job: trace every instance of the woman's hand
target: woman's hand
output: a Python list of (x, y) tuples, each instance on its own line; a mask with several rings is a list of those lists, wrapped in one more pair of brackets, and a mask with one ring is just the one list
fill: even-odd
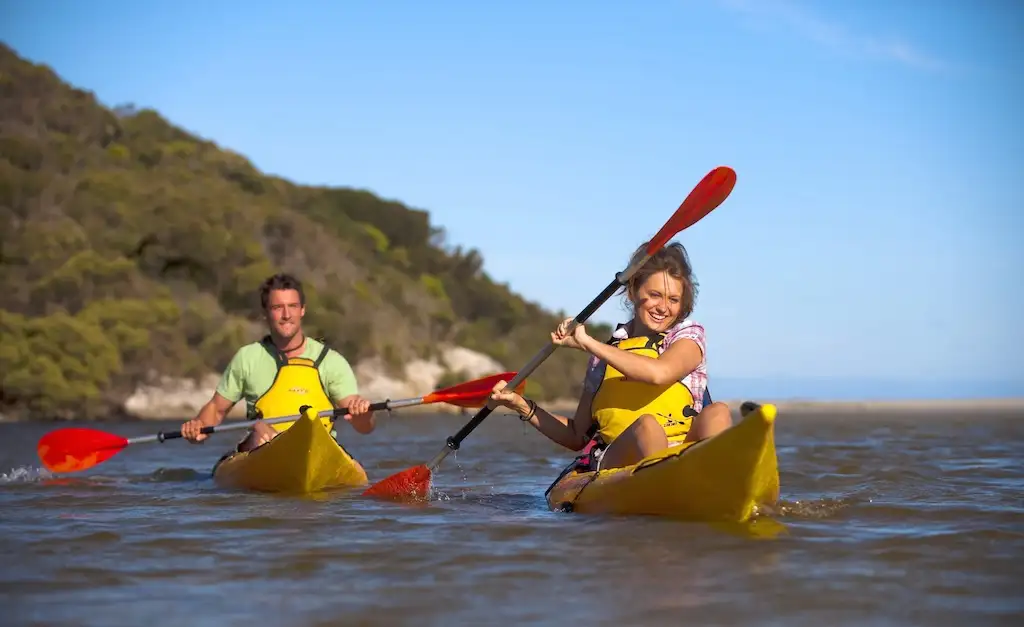
[(529, 405), (524, 398), (513, 390), (505, 390), (507, 383), (506, 381), (498, 381), (494, 386), (488, 402), (488, 407), (492, 410), (498, 406), (503, 406), (509, 408), (523, 416), (527, 415), (530, 410)]
[(577, 325), (571, 334), (566, 333), (573, 318), (567, 318), (557, 327), (556, 331), (551, 334), (551, 339), (553, 343), (559, 346), (563, 346), (583, 351), (587, 350), (585, 347), (588, 341), (592, 339), (587, 333), (583, 324)]

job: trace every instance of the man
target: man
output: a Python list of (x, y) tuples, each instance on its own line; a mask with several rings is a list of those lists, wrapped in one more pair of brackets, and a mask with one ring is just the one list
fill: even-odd
[[(199, 411), (197, 417), (184, 423), (181, 428), (182, 436), (192, 442), (200, 442), (208, 437), (200, 432), (203, 427), (219, 425), (238, 400), (246, 399), (248, 418), (268, 418), (299, 414), (301, 406), (311, 406), (316, 412), (339, 407), (350, 410), (345, 419), (358, 433), (369, 434), (375, 429), (375, 414), (369, 410), (370, 402), (359, 395), (355, 376), (348, 362), (338, 353), (304, 334), (301, 323), (305, 313), (305, 296), (300, 281), (286, 274), (277, 274), (266, 279), (260, 289), (260, 297), (269, 332), (263, 340), (246, 345), (238, 350), (224, 372), (213, 396)], [(258, 419), (248, 435), (237, 447), (238, 452), (249, 451), (267, 443), (294, 423), (267, 424)]]

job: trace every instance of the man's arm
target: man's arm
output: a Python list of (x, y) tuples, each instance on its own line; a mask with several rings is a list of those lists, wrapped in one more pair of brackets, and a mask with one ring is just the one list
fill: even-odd
[(201, 429), (208, 426), (217, 426), (223, 421), (227, 414), (243, 395), (244, 369), (240, 350), (235, 355), (225, 370), (212, 397), (199, 411), (195, 418), (184, 423), (181, 428), (183, 438), (193, 442), (200, 442), (207, 438), (205, 434), (200, 433)]
[(181, 430), (184, 438), (193, 442), (200, 442), (208, 438), (206, 434), (201, 433), (201, 429), (208, 426), (217, 426), (222, 422), (235, 403), (215, 392), (210, 400), (200, 410), (195, 418), (183, 424)]
[(358, 433), (365, 434), (373, 433), (375, 427), (375, 412), (367, 411), (370, 404), (368, 400), (359, 395), (357, 381), (353, 370), (347, 360), (337, 351), (331, 350), (321, 365), (326, 375), (328, 393), (336, 407), (349, 409), (351, 413), (344, 418)]
[(205, 426), (216, 426), (222, 423), (228, 413), (236, 403), (224, 397), (218, 392), (214, 392), (212, 398), (201, 408), (196, 417)]

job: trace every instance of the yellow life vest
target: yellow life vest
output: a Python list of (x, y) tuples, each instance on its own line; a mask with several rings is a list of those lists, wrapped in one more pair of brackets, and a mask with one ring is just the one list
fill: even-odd
[[(335, 408), (320, 379), (318, 368), (330, 349), (325, 345), (316, 360), (305, 358), (288, 358), (274, 345), (269, 336), (262, 339), (261, 344), (275, 360), (278, 370), (272, 385), (254, 403), (254, 415), (249, 415), (250, 419), (267, 418), (299, 414), (305, 406), (311, 407), (314, 413)], [(293, 425), (293, 421), (277, 423), (272, 425), (278, 432), (283, 432)], [(321, 423), (329, 430), (333, 428), (331, 417), (321, 417)]]
[[(593, 400), (591, 411), (598, 428), (597, 435), (605, 444), (609, 444), (643, 414), (653, 415), (665, 430), (670, 441), (682, 441), (691, 427), (693, 399), (691, 391), (679, 381), (660, 386), (629, 380), (611, 365), (606, 363), (604, 377)], [(612, 341), (611, 345), (632, 353), (654, 358), (659, 358), (659, 348), (665, 337), (664, 332), (648, 336), (639, 336)]]

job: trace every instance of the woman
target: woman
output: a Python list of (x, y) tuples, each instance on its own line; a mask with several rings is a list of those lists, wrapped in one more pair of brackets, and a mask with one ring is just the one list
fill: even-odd
[[(624, 290), (634, 317), (626, 324), (619, 325), (608, 344), (591, 338), (581, 324), (570, 335), (566, 332), (571, 319), (564, 320), (551, 336), (553, 344), (585, 351), (591, 355), (579, 403), (572, 419), (553, 414), (512, 391), (504, 391), (505, 383), (500, 381), (491, 392), (492, 405), (509, 407), (548, 438), (572, 450), (584, 449), (590, 440), (589, 450), (579, 459), (582, 467), (591, 470), (626, 467), (669, 447), (694, 442), (714, 436), (732, 425), (728, 406), (720, 402), (711, 403), (708, 395), (704, 328), (690, 319), (698, 289), (684, 246), (674, 242), (658, 251), (630, 280)], [(634, 262), (646, 253), (643, 245), (633, 255)]]

